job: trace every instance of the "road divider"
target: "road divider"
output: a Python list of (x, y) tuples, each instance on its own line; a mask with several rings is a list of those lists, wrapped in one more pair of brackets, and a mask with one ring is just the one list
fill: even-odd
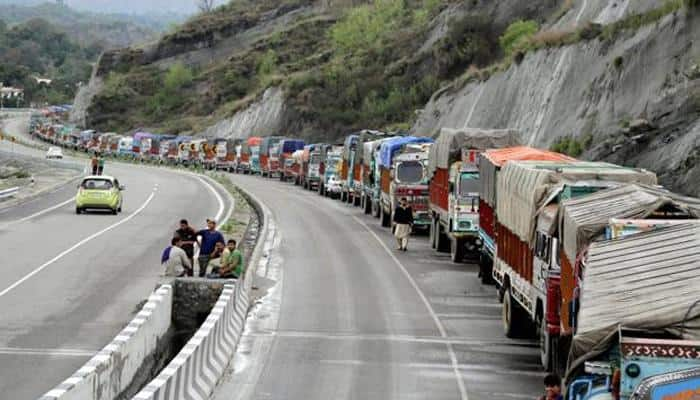
[(13, 188), (3, 189), (5, 190), (0, 190), (0, 199), (4, 199), (7, 198), (12, 197), (17, 193), (19, 192), (20, 188), (18, 187), (11, 187)]
[(110, 400), (119, 398), (130, 386), (140, 373), (142, 368), (153, 355), (160, 351), (159, 347), (164, 343), (171, 324), (173, 290), (171, 285), (162, 285), (150, 296), (140, 311), (122, 331), (107, 345), (74, 374), (63, 382), (40, 398), (40, 400)]
[(266, 268), (269, 261), (270, 244), (275, 240), (275, 230), (270, 228), (269, 210), (248, 193), (240, 191), (257, 212), (260, 226), (260, 233), (248, 267), (242, 280), (226, 284), (214, 307), (205, 321), (176, 357), (162, 370), (160, 374), (140, 391), (133, 400), (175, 400), (186, 399), (205, 400), (210, 397), (233, 357), (243, 332), (248, 311), (250, 307), (250, 299), (255, 275), (260, 268)]

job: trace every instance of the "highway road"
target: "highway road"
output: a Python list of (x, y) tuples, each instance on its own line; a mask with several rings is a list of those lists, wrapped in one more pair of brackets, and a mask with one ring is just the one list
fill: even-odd
[[(115, 175), (126, 187), (123, 213), (115, 216), (107, 214), (76, 215), (72, 199), (76, 191), (75, 184), (67, 185), (34, 200), (0, 212), (0, 241), (3, 253), (0, 278), (0, 398), (18, 400), (37, 398), (68, 377), (115, 336), (133, 316), (138, 306), (154, 288), (161, 272), (159, 260), (162, 249), (167, 245), (180, 218), (189, 218), (195, 226), (203, 226), (206, 218), (226, 215), (229, 206), (225, 195), (198, 178), (158, 169), (107, 163), (105, 174)], [(43, 157), (43, 152), (16, 146), (15, 152)], [(0, 151), (9, 151), (7, 141), (0, 143)], [(84, 163), (79, 159), (65, 161)]]
[(272, 210), (280, 236), (279, 252), (273, 256), (272, 266), (282, 278), (249, 318), (245, 335), (236, 357), (235, 369), (216, 393), (215, 400), (262, 399), (318, 400), (337, 399), (486, 399), (533, 399), (542, 393), (542, 375), (536, 342), (505, 339), (500, 322), (500, 307), (493, 287), (479, 284), (476, 265), (454, 265), (447, 255), (437, 254), (431, 250), (425, 237), (413, 238), (407, 253), (394, 251), (395, 244), (388, 230), (379, 226), (378, 220), (364, 214), (358, 209), (281, 182), (241, 175), (231, 175), (232, 181), (256, 196)]

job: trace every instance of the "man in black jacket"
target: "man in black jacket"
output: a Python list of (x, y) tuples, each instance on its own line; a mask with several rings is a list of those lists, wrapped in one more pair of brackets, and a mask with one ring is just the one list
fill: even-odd
[(398, 250), (406, 251), (407, 249), (408, 239), (412, 231), (412, 227), (414, 222), (413, 217), (413, 209), (410, 207), (406, 198), (401, 198), (399, 205), (394, 211), (393, 220), (395, 227), (394, 234), (398, 243)]

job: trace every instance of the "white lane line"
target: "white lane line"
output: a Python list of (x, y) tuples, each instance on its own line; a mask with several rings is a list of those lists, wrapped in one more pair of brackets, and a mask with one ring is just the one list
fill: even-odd
[(99, 350), (67, 349), (50, 349), (28, 348), (6, 347), (0, 347), (0, 355), (20, 355), (24, 356), (28, 355), (45, 356), (75, 357), (83, 357), (87, 358), (91, 357), (99, 351)]
[(2, 291), (0, 293), (0, 297), (5, 295), (44, 269), (78, 248), (92, 240), (117, 227), (129, 221), (139, 214), (145, 209), (155, 196), (155, 192), (151, 192), (151, 193), (144, 203), (136, 210), (131, 214), (123, 219), (89, 236), (85, 238), (40, 266), (23, 277)]
[(221, 219), (223, 215), (225, 210), (225, 206), (223, 198), (221, 196), (215, 188), (205, 180), (199, 176), (195, 177), (206, 187), (213, 193), (216, 198), (219, 205), (219, 209), (214, 219), (220, 224), (222, 223)]
[[(363, 221), (354, 215), (353, 219), (367, 230), (378, 242), (399, 268), (415, 290), (421, 299), (435, 323), (442, 338), (448, 338), (446, 331), (441, 321), (432, 307), (430, 303), (416, 282), (403, 265), (375, 232)], [(456, 354), (453, 347), (452, 343), (448, 342), (446, 344), (452, 365), (452, 368), (456, 378), (462, 400), (468, 400), (467, 390), (461, 374), (459, 370), (459, 366)]]
[(14, 224), (25, 222), (55, 210), (64, 206), (74, 201), (74, 198), (70, 198), (70, 199), (55, 205), (43, 210), (22, 218), (17, 220), (11, 221), (3, 225), (0, 225), (0, 230)]

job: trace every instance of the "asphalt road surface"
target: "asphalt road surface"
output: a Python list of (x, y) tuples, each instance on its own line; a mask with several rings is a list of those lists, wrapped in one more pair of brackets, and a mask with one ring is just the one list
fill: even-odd
[(234, 175), (231, 180), (255, 195), (272, 210), (280, 236), (279, 254), (273, 257), (273, 268), (279, 268), (281, 279), (249, 317), (245, 334), (236, 356), (235, 369), (216, 393), (215, 400), (256, 399), (326, 400), (331, 399), (489, 399), (533, 399), (542, 392), (542, 377), (537, 346), (535, 342), (508, 340), (502, 333), (499, 304), (493, 287), (480, 285), (475, 265), (452, 263), (447, 256), (430, 250), (426, 236), (413, 238), (406, 253), (398, 252), (388, 229), (380, 227), (378, 220), (362, 214), (360, 209), (325, 198), (292, 185), (250, 176)]
[[(75, 184), (67, 185), (27, 203), (0, 211), (0, 240), (2, 251), (0, 282), (0, 398), (18, 400), (37, 398), (68, 377), (115, 336), (133, 316), (139, 304), (152, 292), (162, 271), (159, 262), (161, 251), (169, 242), (180, 218), (188, 218), (196, 226), (203, 226), (206, 219), (225, 215), (229, 205), (221, 192), (217, 197), (201, 179), (159, 169), (115, 164), (107, 162), (104, 174), (115, 175), (125, 186), (123, 213), (115, 215), (95, 213), (76, 216), (73, 200), (76, 190)], [(42, 156), (43, 152), (15, 146), (13, 151)], [(7, 141), (0, 143), (0, 151), (10, 151)], [(85, 160), (66, 160), (81, 163)]]

